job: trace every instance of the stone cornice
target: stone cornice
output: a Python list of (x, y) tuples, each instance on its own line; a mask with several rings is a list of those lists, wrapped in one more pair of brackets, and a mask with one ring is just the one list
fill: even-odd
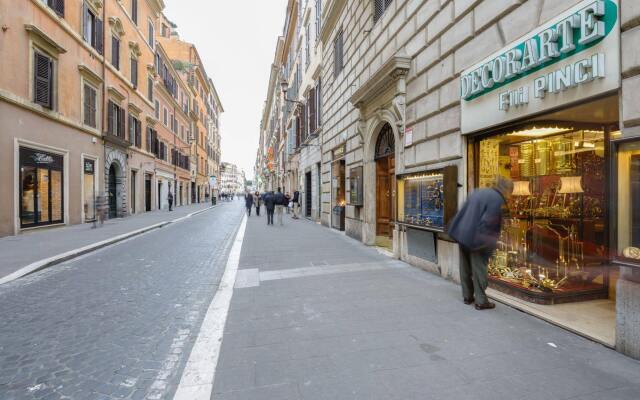
[(101, 84), (103, 83), (103, 79), (97, 74), (87, 66), (83, 64), (78, 65), (78, 69), (83, 76), (90, 80), (95, 84)]
[(37, 27), (37, 26), (29, 24), (25, 24), (25, 30), (31, 35), (36, 37), (47, 46), (49, 50), (57, 54), (62, 54), (66, 53), (66, 49), (53, 40), (53, 39)]
[(399, 54), (393, 56), (374, 73), (371, 76), (367, 81), (361, 83), (360, 88), (356, 90), (349, 100), (356, 108), (359, 108), (375, 99), (377, 95), (384, 91), (403, 78), (408, 74), (411, 64), (411, 58), (403, 54)]
[(322, 13), (322, 19), (323, 23), (321, 27), (320, 40), (324, 43), (326, 43), (334, 29), (339, 17), (340, 13), (344, 8), (348, 2), (345, 0), (329, 0), (327, 4), (326, 4)]

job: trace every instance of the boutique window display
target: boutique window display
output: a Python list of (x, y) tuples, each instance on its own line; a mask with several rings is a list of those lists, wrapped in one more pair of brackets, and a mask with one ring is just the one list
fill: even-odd
[(617, 230), (618, 258), (621, 262), (636, 264), (640, 263), (640, 142), (623, 143), (619, 146), (617, 154), (617, 176), (618, 180), (617, 187), (618, 200), (617, 213)]
[(505, 208), (505, 217), (497, 249), (489, 263), (490, 280), (498, 289), (536, 303), (551, 304), (607, 297), (608, 276), (604, 263), (608, 260), (606, 211), (607, 197), (606, 128), (594, 126), (561, 126), (536, 124), (478, 141), (478, 182), (480, 187), (490, 187), (498, 174), (514, 180), (514, 193)]
[(20, 222), (21, 228), (28, 228), (38, 226), (55, 224), (64, 222), (63, 207), (64, 203), (63, 194), (63, 157), (55, 154), (28, 148), (20, 148)]

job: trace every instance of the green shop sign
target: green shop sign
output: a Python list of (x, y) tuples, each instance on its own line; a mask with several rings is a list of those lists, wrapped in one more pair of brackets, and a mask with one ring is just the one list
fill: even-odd
[[(492, 59), (469, 71), (461, 76), (461, 96), (463, 100), (470, 101), (586, 50), (600, 43), (616, 26), (618, 15), (618, 6), (611, 0), (595, 0), (590, 2), (576, 12), (569, 14), (534, 36), (527, 39)], [(534, 97), (543, 98), (547, 92), (556, 92), (598, 78), (604, 77), (604, 54), (594, 54), (561, 69), (555, 73), (537, 78), (533, 84)], [(521, 93), (522, 96), (528, 97), (528, 93)]]

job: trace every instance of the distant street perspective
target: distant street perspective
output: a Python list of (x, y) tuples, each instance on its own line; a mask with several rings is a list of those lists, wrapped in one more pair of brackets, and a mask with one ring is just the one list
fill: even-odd
[(260, 0), (238, 1), (172, 0), (0, 0), (0, 377), (0, 400), (640, 400), (640, 0)]

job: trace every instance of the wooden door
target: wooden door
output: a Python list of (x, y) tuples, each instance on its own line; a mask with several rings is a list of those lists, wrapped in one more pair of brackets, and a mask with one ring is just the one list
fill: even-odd
[(377, 160), (376, 163), (376, 234), (380, 236), (385, 236), (389, 235), (389, 224), (392, 218), (391, 211), (392, 194), (391, 189), (391, 182), (388, 171), (389, 171), (389, 157), (385, 157)]

